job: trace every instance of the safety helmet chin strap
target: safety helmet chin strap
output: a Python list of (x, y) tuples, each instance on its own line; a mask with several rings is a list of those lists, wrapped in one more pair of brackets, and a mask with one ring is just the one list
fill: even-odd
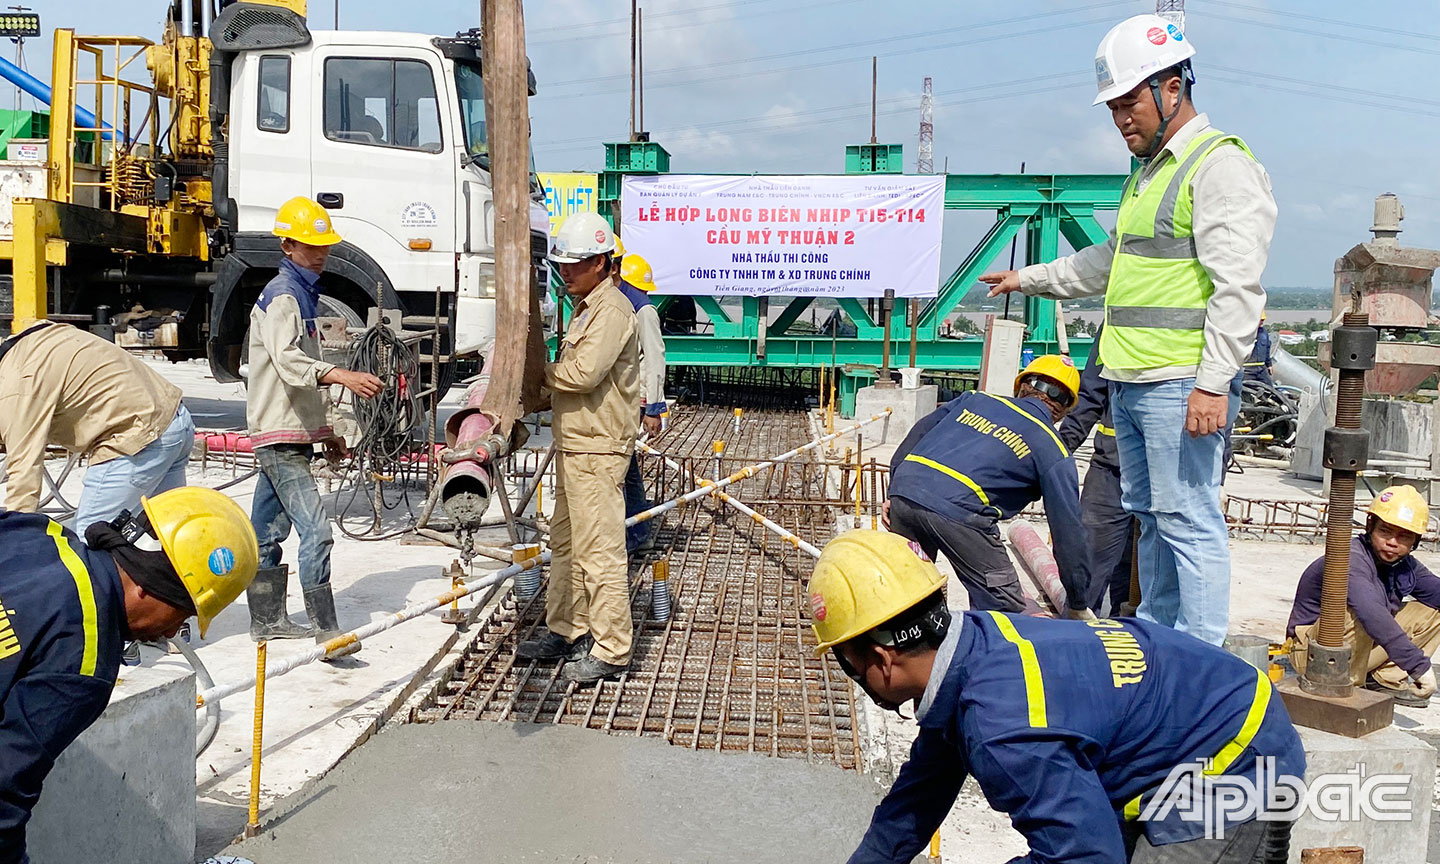
[(1160, 75), (1153, 76), (1148, 82), (1155, 105), (1161, 117), (1161, 121), (1145, 152), (1139, 155), (1144, 159), (1149, 159), (1159, 152), (1171, 122), (1179, 112), (1188, 95), (1194, 80), (1193, 70), (1188, 59), (1180, 64), (1180, 89), (1175, 107), (1167, 116), (1161, 94), (1161, 87), (1164, 80), (1168, 80), (1168, 76), (1162, 79)]

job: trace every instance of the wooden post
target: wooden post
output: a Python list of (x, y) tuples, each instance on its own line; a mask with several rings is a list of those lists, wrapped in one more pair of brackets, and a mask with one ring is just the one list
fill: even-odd
[(537, 299), (533, 292), (529, 216), (529, 124), (527, 66), (522, 0), (484, 0), (482, 11), (484, 75), (487, 98), (485, 104), (495, 206), (496, 288), (496, 344), (486, 367), (494, 371), (481, 409), (496, 418), (500, 433), (508, 436), (516, 419), (538, 406), (545, 359)]

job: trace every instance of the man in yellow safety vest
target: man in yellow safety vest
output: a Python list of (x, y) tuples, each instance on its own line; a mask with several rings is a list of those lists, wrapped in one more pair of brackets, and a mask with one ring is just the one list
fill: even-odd
[(1224, 433), (1238, 411), (1239, 373), (1251, 349), (1266, 296), (1260, 283), (1277, 213), (1266, 172), (1242, 140), (1213, 128), (1191, 101), (1193, 47), (1179, 27), (1156, 15), (1138, 15), (1118, 24), (1101, 41), (1095, 61), (1099, 104), (1106, 104), (1131, 153), (1143, 161), (1124, 186), (1116, 228), (1109, 240), (1053, 262), (984, 275), (993, 296), (1014, 291), (1063, 299), (1105, 293), (1105, 322), (1099, 353), (1110, 385), (1124, 506), (1140, 519), (1141, 618), (1163, 623), (1219, 645), (1227, 634), (1229, 598), (1229, 553), (1218, 491), (1223, 472)]

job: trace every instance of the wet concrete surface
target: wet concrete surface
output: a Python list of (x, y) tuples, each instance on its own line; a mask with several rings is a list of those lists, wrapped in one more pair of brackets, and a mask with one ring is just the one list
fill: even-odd
[(845, 860), (859, 842), (882, 791), (870, 777), (831, 766), (746, 754), (697, 753), (656, 740), (613, 736), (571, 727), (452, 721), (387, 729), (353, 753), (293, 807), (284, 808), (260, 836), (225, 851), (261, 864), (296, 864), (397, 861), (456, 862), (596, 862), (602, 864), (737, 862), (799, 864)]

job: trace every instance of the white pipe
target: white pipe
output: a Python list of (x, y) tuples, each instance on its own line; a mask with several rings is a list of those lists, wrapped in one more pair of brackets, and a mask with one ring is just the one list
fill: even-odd
[[(301, 666), (324, 659), (333, 652), (372, 636), (512, 577), (530, 565), (530, 558), (523, 563), (510, 565), (468, 585), (439, 595), (429, 600), (409, 606), (385, 618), (335, 637), (307, 652), (288, 658), (268, 669), (266, 673), (267, 681), (285, 674)], [(255, 684), (254, 674), (246, 678), (227, 684), (208, 688), (197, 695), (197, 707), (252, 688)], [(549, 563), (551, 553), (547, 551), (541, 554), (542, 563)]]
[[(820, 556), (821, 550), (723, 491), (715, 490), (713, 494), (721, 500), (748, 516), (796, 548), (816, 558)], [(678, 471), (685, 470), (680, 465), (659, 451), (642, 442), (637, 442), (638, 446), (653, 455), (658, 456), (669, 466)], [(691, 478), (702, 486), (714, 486), (713, 482), (692, 473)]]
[(802, 453), (806, 452), (877, 421), (888, 419), (894, 409), (886, 408), (882, 413), (818, 439), (773, 458), (750, 465), (718, 481), (661, 504), (628, 518), (625, 523), (627, 527), (643, 522), (752, 476), (762, 470), (768, 470)]

